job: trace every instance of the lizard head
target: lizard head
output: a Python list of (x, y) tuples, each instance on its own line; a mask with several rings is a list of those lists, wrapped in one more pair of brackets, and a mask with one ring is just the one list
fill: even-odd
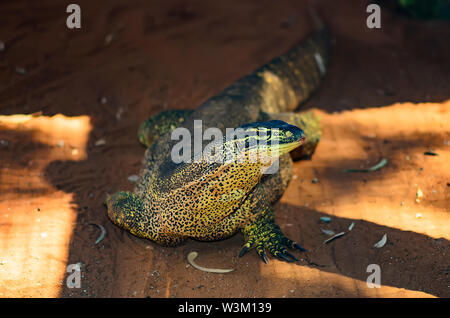
[(236, 137), (226, 143), (236, 148), (241, 156), (249, 159), (253, 158), (259, 162), (263, 162), (272, 161), (298, 147), (305, 143), (306, 137), (302, 129), (280, 120), (274, 120), (265, 122), (256, 122), (243, 125), (237, 128), (235, 134)]

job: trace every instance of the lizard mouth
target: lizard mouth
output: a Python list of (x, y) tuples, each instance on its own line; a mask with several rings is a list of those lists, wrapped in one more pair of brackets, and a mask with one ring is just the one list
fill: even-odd
[(303, 132), (303, 131), (295, 127), (296, 128), (291, 138), (287, 141), (278, 145), (278, 151), (282, 154), (289, 152), (294, 149), (302, 145), (307, 141), (306, 136)]
[(268, 155), (272, 157), (277, 157), (289, 152), (293, 150), (298, 147), (302, 146), (306, 141), (307, 140), (305, 135), (303, 133), (302, 135), (295, 139), (291, 141), (283, 143), (284, 144), (279, 144), (275, 147), (271, 148), (271, 147), (267, 148), (268, 152), (267, 155)]
[(289, 152), (294, 149), (302, 145), (306, 142), (306, 136), (304, 135), (303, 134), (300, 138), (294, 141), (287, 143), (279, 145), (278, 150), (281, 154), (283, 154)]

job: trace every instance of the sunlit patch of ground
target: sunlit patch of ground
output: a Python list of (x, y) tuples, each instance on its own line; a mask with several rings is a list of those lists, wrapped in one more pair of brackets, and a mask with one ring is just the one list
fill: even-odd
[[(277, 262), (271, 266), (265, 266), (265, 264), (260, 264), (261, 272), (265, 279), (271, 279), (278, 285), (273, 290), (283, 289), (283, 286), (289, 285), (289, 282), (296, 281), (298, 282), (297, 286), (291, 288), (285, 296), (294, 297), (330, 297), (331, 294), (335, 297), (399, 297), (403, 298), (408, 297), (435, 297), (426, 293), (387, 286), (383, 286), (382, 281), (380, 288), (374, 287), (368, 287), (367, 283), (359, 280), (343, 276), (338, 274), (322, 271), (318, 269), (290, 264), (283, 262)], [(277, 292), (272, 294), (271, 289), (267, 289), (265, 297), (280, 297)]]
[(45, 116), (13, 115), (11, 116), (0, 116), (0, 195), (0, 297), (57, 297), (64, 280), (67, 265), (68, 249), (76, 219), (76, 207), (73, 203), (73, 195), (58, 190), (45, 180), (45, 168), (52, 160), (84, 160), (86, 156), (86, 145), (91, 128), (89, 116), (71, 117), (60, 115), (49, 117)]
[[(296, 176), (282, 202), (311, 208), (332, 216), (364, 220), (405, 231), (412, 231), (434, 237), (450, 239), (450, 101), (442, 103), (431, 103), (415, 104), (409, 103), (397, 104), (386, 107), (352, 111), (330, 114), (318, 112), (323, 120), (323, 137), (312, 160), (294, 166)], [(348, 173), (341, 171), (350, 168), (368, 168), (378, 163), (383, 158), (388, 159), (388, 164), (378, 171), (363, 173)], [(428, 151), (435, 152), (436, 156), (424, 155)], [(298, 189), (303, 195), (300, 203), (298, 199)], [(310, 182), (315, 178), (319, 181), (315, 184)], [(423, 196), (417, 197), (419, 189)]]

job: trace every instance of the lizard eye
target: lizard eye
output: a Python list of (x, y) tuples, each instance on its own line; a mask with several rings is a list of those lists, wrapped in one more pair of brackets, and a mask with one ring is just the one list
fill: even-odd
[(266, 140), (270, 140), (271, 136), (271, 131), (269, 130), (264, 130), (266, 131), (262, 131), (260, 134), (261, 139)]

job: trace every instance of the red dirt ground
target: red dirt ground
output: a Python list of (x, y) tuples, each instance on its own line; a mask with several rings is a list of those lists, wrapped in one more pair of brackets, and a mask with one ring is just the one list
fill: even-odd
[[(238, 78), (283, 52), (310, 32), (310, 27), (305, 4), (299, 1), (145, 1), (109, 2), (79, 1), (82, 11), (82, 29), (70, 30), (65, 27), (66, 14), (63, 2), (46, 0), (37, 2), (15, 1), (3, 2), (0, 8), (0, 40), (5, 43), (5, 50), (0, 53), (0, 133), (0, 297), (410, 297), (450, 297), (450, 167), (450, 24), (442, 21), (414, 21), (383, 8), (381, 30), (370, 30), (365, 27), (367, 1), (320, 1), (320, 10), (335, 39), (332, 64), (321, 89), (300, 109), (314, 109), (323, 119), (324, 135), (312, 160), (295, 163), (295, 175), (282, 199), (274, 207), (278, 224), (287, 235), (299, 241), (310, 252), (297, 254), (301, 260), (292, 265), (273, 259), (266, 266), (254, 252), (238, 259), (237, 254), (243, 242), (241, 234), (224, 241), (207, 243), (191, 241), (177, 248), (166, 248), (128, 234), (109, 222), (102, 202), (106, 193), (134, 188), (127, 176), (138, 173), (144, 150), (136, 140), (137, 127), (142, 120), (164, 109), (194, 108)], [(187, 264), (186, 255), (193, 250), (200, 252), (196, 262), (207, 267), (236, 269), (230, 274), (215, 274), (199, 271)], [(66, 288), (66, 265), (82, 263), (81, 289)], [(379, 264), (382, 288), (367, 288), (368, 264)], [(382, 158), (388, 158), (388, 165), (378, 171), (367, 173), (343, 173), (342, 169), (374, 166)], [(327, 237), (320, 230), (345, 231), (352, 221), (355, 225), (353, 231), (326, 245), (322, 244)], [(107, 231), (105, 239), (96, 245), (99, 229), (89, 223), (103, 224)], [(386, 233), (388, 241), (380, 250), (372, 247)], [(332, 217), (329, 225), (319, 222), (321, 216)], [(425, 151), (435, 151), (439, 156), (425, 156)], [(32, 116), (14, 115), (40, 112)], [(424, 197), (416, 197), (419, 188)], [(103, 138), (105, 145), (95, 145)]]

